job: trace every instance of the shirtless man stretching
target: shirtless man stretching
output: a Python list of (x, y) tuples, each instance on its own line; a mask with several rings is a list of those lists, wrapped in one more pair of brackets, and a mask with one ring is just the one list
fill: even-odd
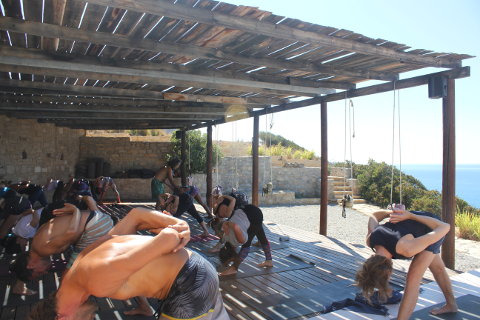
[(161, 196), (163, 194), (165, 194), (165, 184), (174, 192), (176, 188), (176, 186), (173, 180), (173, 172), (179, 168), (181, 164), (181, 160), (174, 158), (167, 162), (167, 164), (156, 173), (151, 182), (151, 191), (152, 197), (156, 202), (156, 207), (155, 205), (156, 210), (160, 210), (163, 203)]
[[(190, 231), (187, 222), (159, 212), (143, 208), (135, 208), (110, 231), (108, 235), (90, 246), (79, 255), (72, 268), (66, 273), (56, 294), (34, 306), (30, 314), (30, 319), (55, 319), (62, 320), (69, 319), (76, 320), (93, 319), (97, 308), (93, 302), (87, 301), (90, 295), (124, 300), (137, 296), (146, 296), (164, 300), (159, 311), (160, 319), (228, 319), (219, 290), (219, 283), (215, 268), (207, 261), (199, 255), (183, 248), (190, 238)], [(137, 235), (137, 230), (148, 230), (157, 236)]]
[(50, 255), (64, 252), (69, 246), (73, 245), (74, 249), (66, 268), (71, 267), (79, 253), (89, 245), (108, 233), (113, 226), (113, 220), (107, 215), (99, 211), (80, 211), (74, 204), (65, 203), (64, 207), (53, 211), (55, 218), (51, 219), (39, 228), (32, 241), (30, 251), (19, 255), (14, 264), (13, 269), (19, 279), (25, 282), (30, 280), (35, 279), (48, 272), (51, 264)]

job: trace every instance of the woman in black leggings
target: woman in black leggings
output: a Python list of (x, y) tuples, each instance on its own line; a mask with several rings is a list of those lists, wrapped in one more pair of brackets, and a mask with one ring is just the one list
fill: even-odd
[[(223, 224), (224, 238), (226, 242), (225, 246), (220, 251), (220, 259), (223, 264), (226, 265), (233, 261), (233, 264), (218, 275), (223, 276), (236, 274), (240, 265), (248, 255), (253, 238), (257, 237), (261, 245), (265, 255), (265, 261), (257, 266), (262, 267), (273, 267), (270, 245), (266, 237), (263, 227), (263, 213), (259, 208), (253, 205), (249, 204), (244, 205), (239, 208), (235, 209), (235, 198), (225, 195), (222, 201), (218, 206), (216, 211), (216, 215), (222, 218), (229, 218)], [(237, 255), (235, 247), (242, 245), (240, 251)]]

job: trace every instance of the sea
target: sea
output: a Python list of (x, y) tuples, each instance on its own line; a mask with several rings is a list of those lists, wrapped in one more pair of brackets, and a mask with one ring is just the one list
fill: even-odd
[[(456, 167), (456, 196), (466, 201), (473, 207), (480, 208), (480, 164), (458, 164)], [(441, 192), (442, 186), (442, 164), (402, 164), (402, 172), (413, 176), (422, 182), (428, 190), (437, 190)]]

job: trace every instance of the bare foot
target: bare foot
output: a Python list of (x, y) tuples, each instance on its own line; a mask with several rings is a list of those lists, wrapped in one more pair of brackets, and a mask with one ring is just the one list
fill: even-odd
[(273, 267), (273, 263), (272, 260), (266, 260), (262, 263), (256, 265), (259, 267), (263, 267), (268, 268)]
[(210, 236), (210, 233), (206, 232), (205, 232), (200, 235), (202, 238), (206, 238)]
[(227, 269), (220, 273), (219, 272), (219, 276), (223, 276), (234, 275), (238, 272), (237, 271), (235, 267), (232, 266), (228, 268)]
[(140, 308), (136, 308), (131, 310), (125, 311), (124, 312), (125, 315), (138, 315), (149, 316), (153, 316), (153, 312), (150, 308), (146, 309)]
[(458, 309), (456, 305), (452, 305), (446, 304), (440, 308), (433, 309), (429, 312), (433, 315), (437, 315), (447, 313), (454, 313), (458, 311)]

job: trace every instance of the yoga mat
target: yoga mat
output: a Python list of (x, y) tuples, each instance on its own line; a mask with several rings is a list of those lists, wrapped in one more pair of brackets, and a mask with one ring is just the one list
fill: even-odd
[(458, 312), (439, 315), (431, 315), (430, 312), (432, 309), (440, 307), (444, 305), (444, 302), (438, 304), (434, 306), (428, 307), (424, 309), (414, 312), (410, 318), (413, 320), (434, 319), (457, 320), (480, 320), (480, 297), (472, 295), (466, 295), (460, 297), (456, 299), (458, 307)]
[(260, 312), (269, 319), (276, 320), (294, 318), (314, 313), (321, 312), (327, 306), (336, 301), (350, 298), (354, 299), (357, 291), (356, 287), (352, 286), (353, 280), (342, 280), (332, 283), (293, 290), (281, 293), (258, 297), (254, 299), (249, 299), (242, 301), (251, 307)]

